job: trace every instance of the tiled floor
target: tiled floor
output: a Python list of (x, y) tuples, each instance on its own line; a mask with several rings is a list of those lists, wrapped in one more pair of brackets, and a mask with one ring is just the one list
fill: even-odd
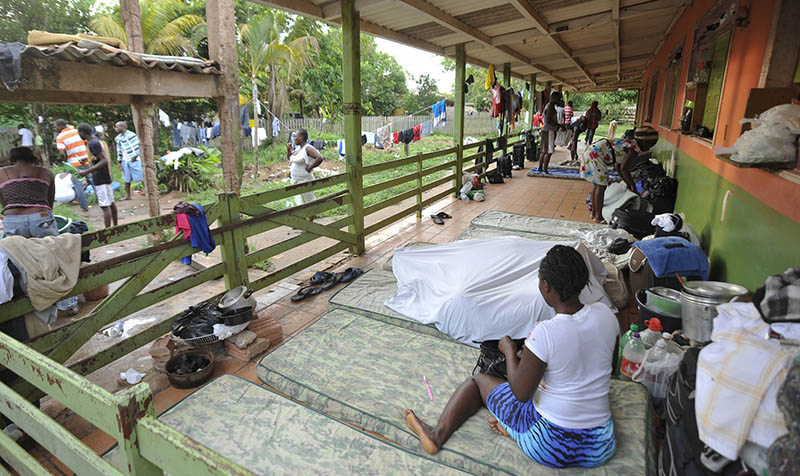
[[(487, 210), (498, 210), (550, 218), (585, 222), (590, 220), (584, 199), (592, 186), (583, 180), (527, 177), (524, 171), (518, 171), (503, 184), (486, 186), (486, 202), (466, 202), (453, 198), (448, 198), (436, 203), (424, 211), (422, 220), (413, 216), (400, 221), (367, 237), (365, 253), (340, 262), (335, 269), (342, 270), (351, 266), (365, 268), (380, 267), (391, 254), (394, 248), (413, 241), (443, 243), (452, 241), (469, 226), (470, 220)], [(282, 324), (284, 333), (283, 342), (317, 320), (327, 309), (327, 300), (333, 292), (326, 292), (299, 303), (291, 302), (289, 294), (267, 307), (266, 312)], [(216, 363), (215, 375), (234, 374), (259, 384), (255, 374), (255, 366), (260, 356), (247, 364), (231, 358), (222, 353)], [(155, 395), (155, 410), (159, 415), (193, 391), (168, 387)], [(84, 442), (100, 454), (112, 446), (115, 441), (98, 430), (88, 432), (84, 429), (81, 436)], [(36, 456), (55, 473), (66, 470), (55, 457), (37, 450)], [(619, 317), (621, 326), (626, 329), (629, 323), (636, 319), (636, 310), (634, 305), (620, 311)], [(446, 220), (444, 225), (435, 225), (429, 215), (444, 210), (454, 218)], [(387, 209), (393, 213), (409, 205), (398, 205)], [(298, 279), (306, 279), (311, 276), (300, 275)]]

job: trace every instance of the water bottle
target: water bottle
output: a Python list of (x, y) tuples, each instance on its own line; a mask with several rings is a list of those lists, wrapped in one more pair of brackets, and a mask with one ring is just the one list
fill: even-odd
[(619, 372), (621, 368), (622, 358), (623, 351), (626, 345), (630, 340), (633, 334), (638, 332), (639, 328), (637, 324), (631, 324), (629, 330), (622, 334), (620, 338), (618, 351), (617, 368), (617, 372)]
[(657, 341), (654, 347), (650, 351), (647, 356), (647, 363), (653, 363), (658, 362), (666, 358), (668, 352), (667, 347), (667, 343), (664, 339), (660, 339), (662, 340)]
[(621, 369), (621, 373), (630, 379), (642, 364), (646, 350), (641, 340), (639, 333), (634, 333), (631, 339), (626, 345), (623, 351)]
[(660, 320), (657, 318), (652, 318), (644, 322), (647, 327), (641, 334), (642, 342), (647, 350), (657, 343), (662, 337), (662, 331), (663, 329)]

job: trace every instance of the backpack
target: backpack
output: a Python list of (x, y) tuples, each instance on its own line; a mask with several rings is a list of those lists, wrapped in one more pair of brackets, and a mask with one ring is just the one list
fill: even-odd
[(525, 154), (525, 144), (515, 144), (513, 147), (512, 157), (513, 167), (516, 167), (517, 170), (524, 168)]
[(528, 161), (533, 162), (538, 161), (537, 147), (534, 135), (529, 130), (526, 134), (526, 157)]
[(651, 224), (654, 214), (644, 211), (618, 208), (613, 213), (609, 225), (612, 229), (623, 229), (640, 239), (654, 233), (655, 227)]
[(503, 175), (498, 171), (497, 170), (493, 170), (486, 173), (486, 177), (487, 181), (491, 184), (500, 184), (504, 183)]
[(503, 177), (508, 177), (508, 178), (512, 177), (512, 161), (510, 155), (503, 155), (497, 159), (498, 167), (499, 171)]

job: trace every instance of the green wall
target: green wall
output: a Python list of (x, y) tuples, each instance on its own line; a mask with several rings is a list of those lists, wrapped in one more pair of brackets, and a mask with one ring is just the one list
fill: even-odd
[[(753, 291), (770, 275), (781, 273), (791, 266), (800, 266), (800, 224), (794, 222), (758, 200), (742, 189), (721, 177), (690, 156), (678, 150), (668, 141), (661, 139), (654, 150), (659, 161), (667, 164), (675, 157), (675, 175), (679, 184), (678, 196), (675, 209), (676, 213), (684, 213), (687, 222), (691, 224), (701, 236), (703, 248), (711, 260), (711, 279), (740, 284)], [(724, 220), (720, 222), (724, 196), (729, 189), (732, 194), (728, 199)]]

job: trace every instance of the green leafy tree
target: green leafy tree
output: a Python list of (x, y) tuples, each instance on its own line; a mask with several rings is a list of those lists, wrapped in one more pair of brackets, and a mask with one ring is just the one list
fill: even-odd
[[(197, 56), (199, 43), (207, 37), (206, 23), (203, 16), (191, 12), (192, 6), (180, 0), (140, 0), (142, 36), (146, 53), (179, 56)], [(127, 43), (127, 35), (117, 5), (110, 12), (94, 16), (89, 23), (90, 28), (99, 35), (117, 38)]]
[(3, 0), (0, 4), (0, 42), (16, 42), (26, 43), (27, 35), (30, 30), (43, 30), (58, 33), (64, 33), (71, 34), (88, 31), (89, 21), (95, 0)]
[(424, 74), (417, 77), (416, 84), (416, 91), (412, 94), (407, 95), (403, 102), (403, 106), (407, 114), (414, 114), (430, 106), (444, 97), (439, 91), (436, 83), (428, 74)]
[[(289, 17), (282, 13), (268, 10), (253, 18), (249, 24), (240, 25), (239, 60), (240, 74), (250, 82), (251, 98), (255, 101), (259, 99), (258, 80), (267, 74), (269, 79), (269, 105), (272, 112), (279, 117), (288, 101), (288, 81), (295, 76), (302, 68), (311, 64), (308, 52), (318, 49), (317, 39), (312, 36), (302, 36), (289, 40), (286, 35), (289, 29)], [(255, 176), (258, 176), (258, 159), (257, 134), (253, 134)], [(257, 123), (256, 107), (253, 107), (254, 119)]]
[(609, 115), (612, 119), (617, 116), (621, 116), (627, 106), (636, 106), (639, 93), (635, 90), (624, 90), (622, 91), (616, 91), (589, 93), (584, 93), (570, 94), (567, 99), (573, 102), (573, 106), (576, 111), (584, 111), (589, 109), (592, 101), (597, 101), (599, 109), (603, 112), (605, 119), (605, 110), (609, 109)]

